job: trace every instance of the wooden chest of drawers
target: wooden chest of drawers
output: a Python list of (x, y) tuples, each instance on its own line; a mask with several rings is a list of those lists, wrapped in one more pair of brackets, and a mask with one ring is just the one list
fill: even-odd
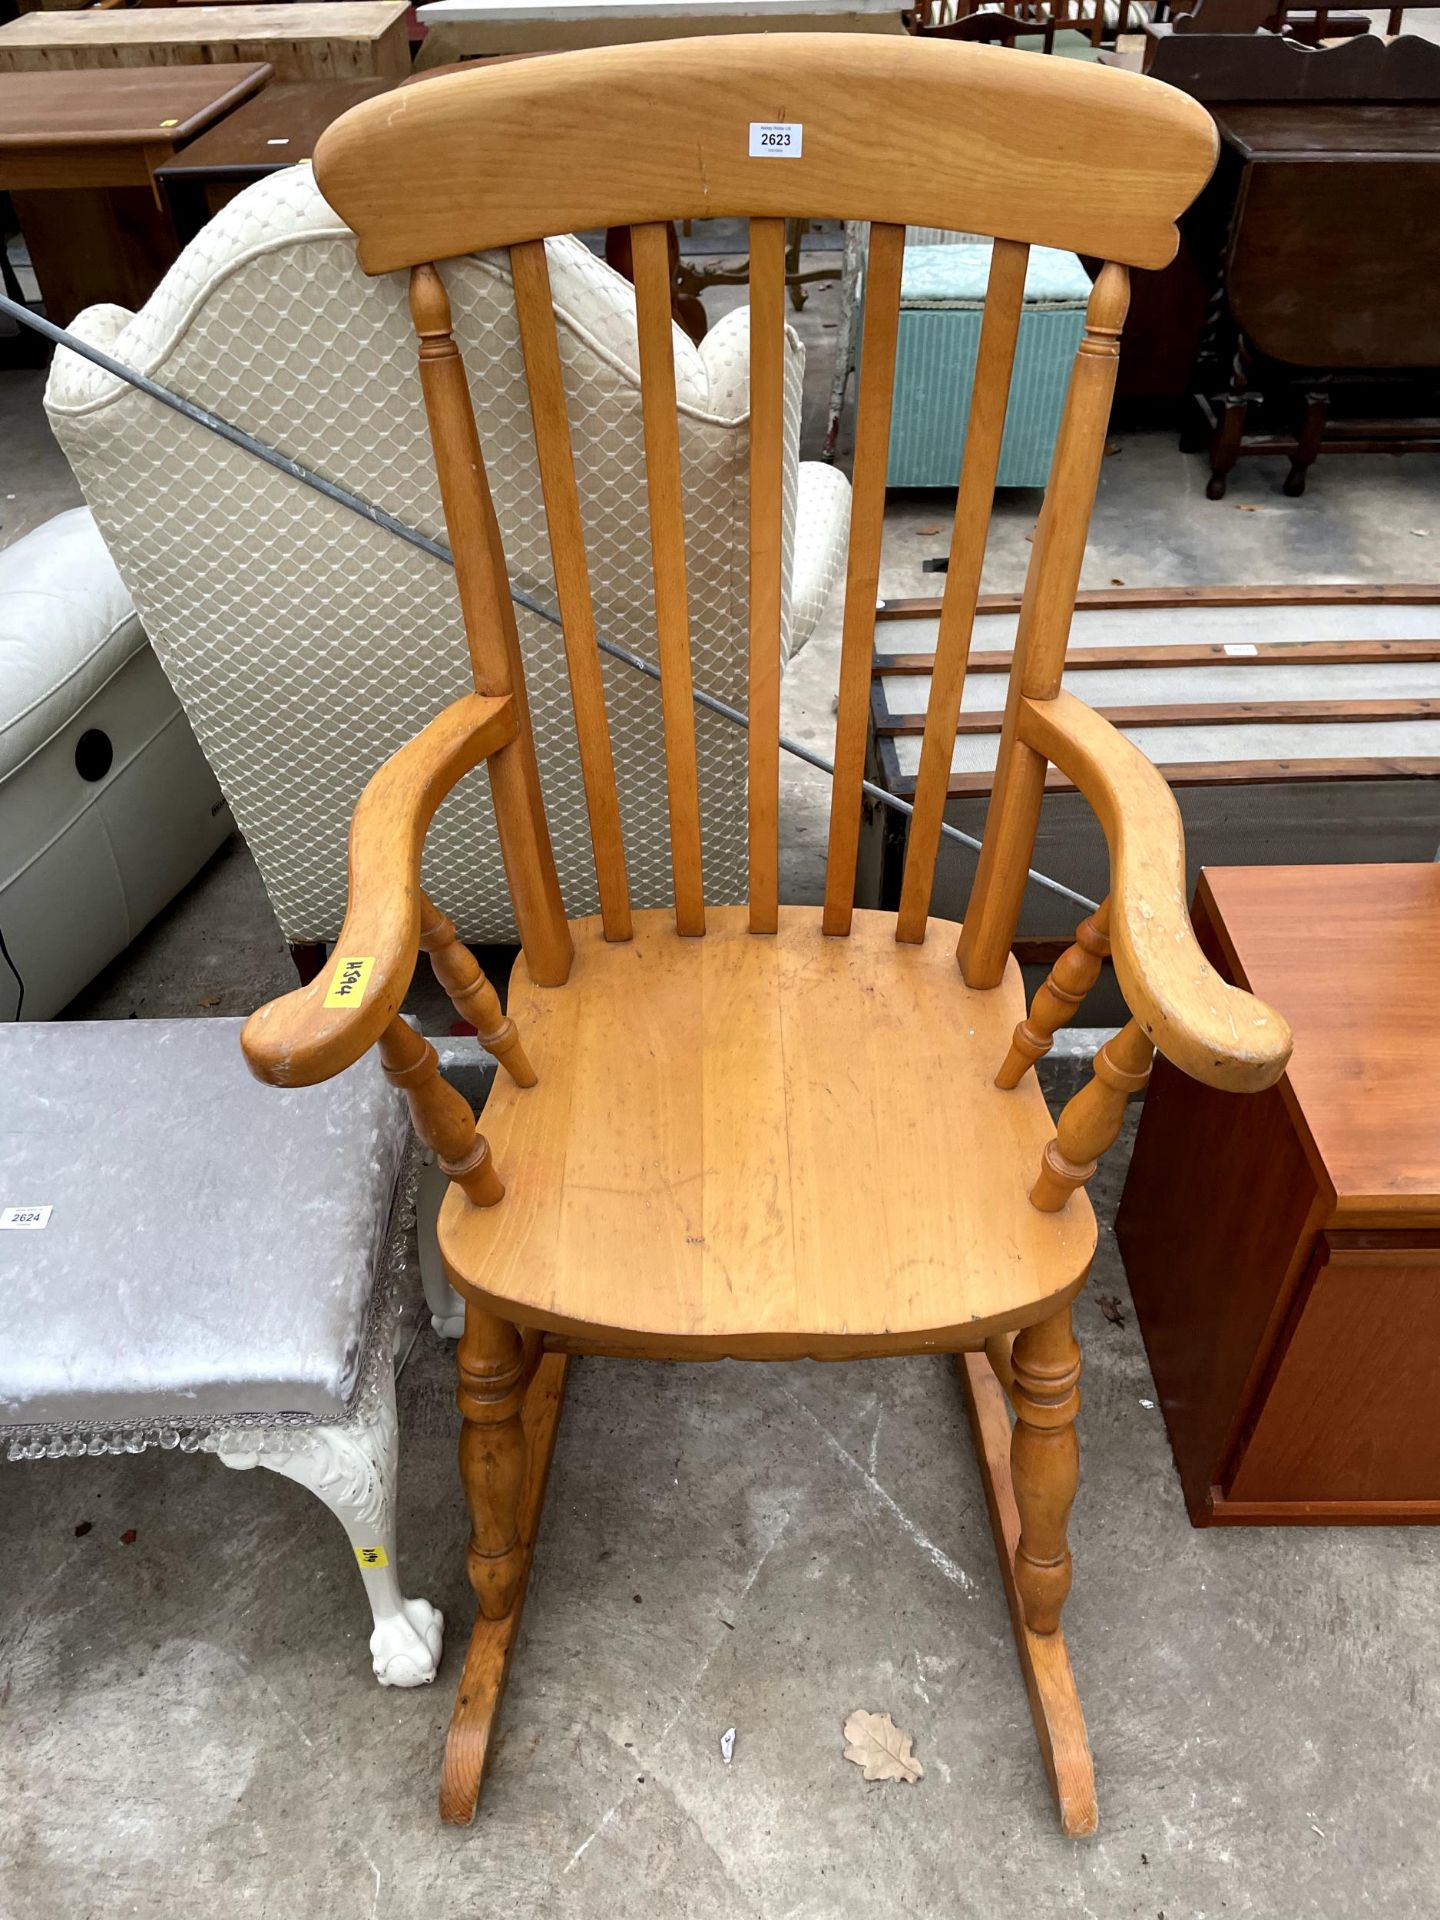
[(1440, 1522), (1440, 864), (1206, 870), (1196, 891), (1195, 920), (1202, 947), (1225, 976), (1269, 1000), (1293, 1025), (1296, 1049), (1284, 1081), (1260, 1096), (1230, 1095), (1199, 1086), (1157, 1061), (1116, 1228), (1192, 1522), (1196, 1524)]

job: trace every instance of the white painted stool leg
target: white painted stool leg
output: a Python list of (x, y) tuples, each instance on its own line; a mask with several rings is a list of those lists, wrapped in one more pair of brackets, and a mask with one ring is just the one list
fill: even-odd
[(439, 1251), (437, 1229), (438, 1216), (449, 1182), (440, 1169), (433, 1154), (426, 1152), (423, 1161), (416, 1196), (416, 1227), (422, 1283), (434, 1330), (440, 1338), (459, 1339), (464, 1329), (464, 1301), (449, 1283)]
[(384, 1364), (374, 1417), (351, 1426), (322, 1426), (294, 1431), (292, 1446), (280, 1451), (275, 1430), (269, 1431), (265, 1452), (226, 1448), (217, 1455), (227, 1466), (241, 1470), (264, 1466), (310, 1488), (343, 1524), (357, 1559), (374, 1619), (370, 1645), (376, 1676), (382, 1685), (412, 1687), (435, 1678), (443, 1640), (443, 1616), (425, 1598), (404, 1599), (396, 1576), (395, 1493), (398, 1461), (398, 1433), (392, 1365)]

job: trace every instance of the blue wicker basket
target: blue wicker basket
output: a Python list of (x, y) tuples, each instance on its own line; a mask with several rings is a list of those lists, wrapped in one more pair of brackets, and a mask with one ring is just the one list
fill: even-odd
[[(904, 255), (895, 387), (887, 479), (891, 487), (952, 487), (957, 483), (969, 410), (991, 250), (988, 242), (908, 247)], [(1072, 362), (1082, 334), (1090, 281), (1074, 254), (1036, 246), (1030, 253), (997, 485), (1011, 487), (1042, 487), (1046, 481)]]

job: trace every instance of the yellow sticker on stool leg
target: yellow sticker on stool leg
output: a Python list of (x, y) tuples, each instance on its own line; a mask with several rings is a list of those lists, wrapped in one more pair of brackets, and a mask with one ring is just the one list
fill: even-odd
[(355, 1547), (356, 1559), (362, 1568), (381, 1568), (388, 1567), (388, 1555), (383, 1545)]
[(358, 1006), (363, 999), (375, 962), (374, 957), (343, 957), (338, 960), (322, 1005), (328, 1009), (340, 1009)]

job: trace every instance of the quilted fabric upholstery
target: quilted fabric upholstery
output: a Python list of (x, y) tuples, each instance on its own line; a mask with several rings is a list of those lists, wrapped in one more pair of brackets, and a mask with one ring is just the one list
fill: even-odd
[[(46, 394), (49, 417), (255, 857), (288, 940), (333, 940), (344, 914), (346, 826), (361, 788), (379, 763), (470, 684), (451, 571), (64, 351), (57, 353)], [(255, 183), (199, 234), (139, 315), (95, 307), (74, 323), (81, 335), (436, 538), (445, 537), (421, 400), (403, 275), (370, 280), (358, 270), (351, 237), (302, 166)], [(599, 630), (639, 654), (655, 657), (633, 293), (577, 240), (562, 237), (548, 251)], [(695, 683), (744, 707), (748, 520), (748, 317), (741, 311), (720, 322), (699, 350), (675, 332)], [(513, 580), (548, 606), (556, 604), (511, 289), (503, 256), (478, 256), (444, 266)], [(560, 632), (522, 610), (519, 623), (550, 825), (569, 913), (594, 912), (597, 899)], [(656, 685), (609, 659), (603, 665), (635, 905), (670, 899), (660, 704)], [(472, 776), (442, 807), (429, 834), (424, 882), (471, 941), (507, 939), (514, 934), (483, 774)], [(744, 738), (723, 720), (696, 713), (708, 898), (741, 899), (745, 883)], [(801, 617), (791, 613), (802, 351), (792, 336), (787, 350), (784, 650), (802, 644), (839, 559), (846, 519), (833, 479), (814, 491), (827, 532), (808, 538)]]

